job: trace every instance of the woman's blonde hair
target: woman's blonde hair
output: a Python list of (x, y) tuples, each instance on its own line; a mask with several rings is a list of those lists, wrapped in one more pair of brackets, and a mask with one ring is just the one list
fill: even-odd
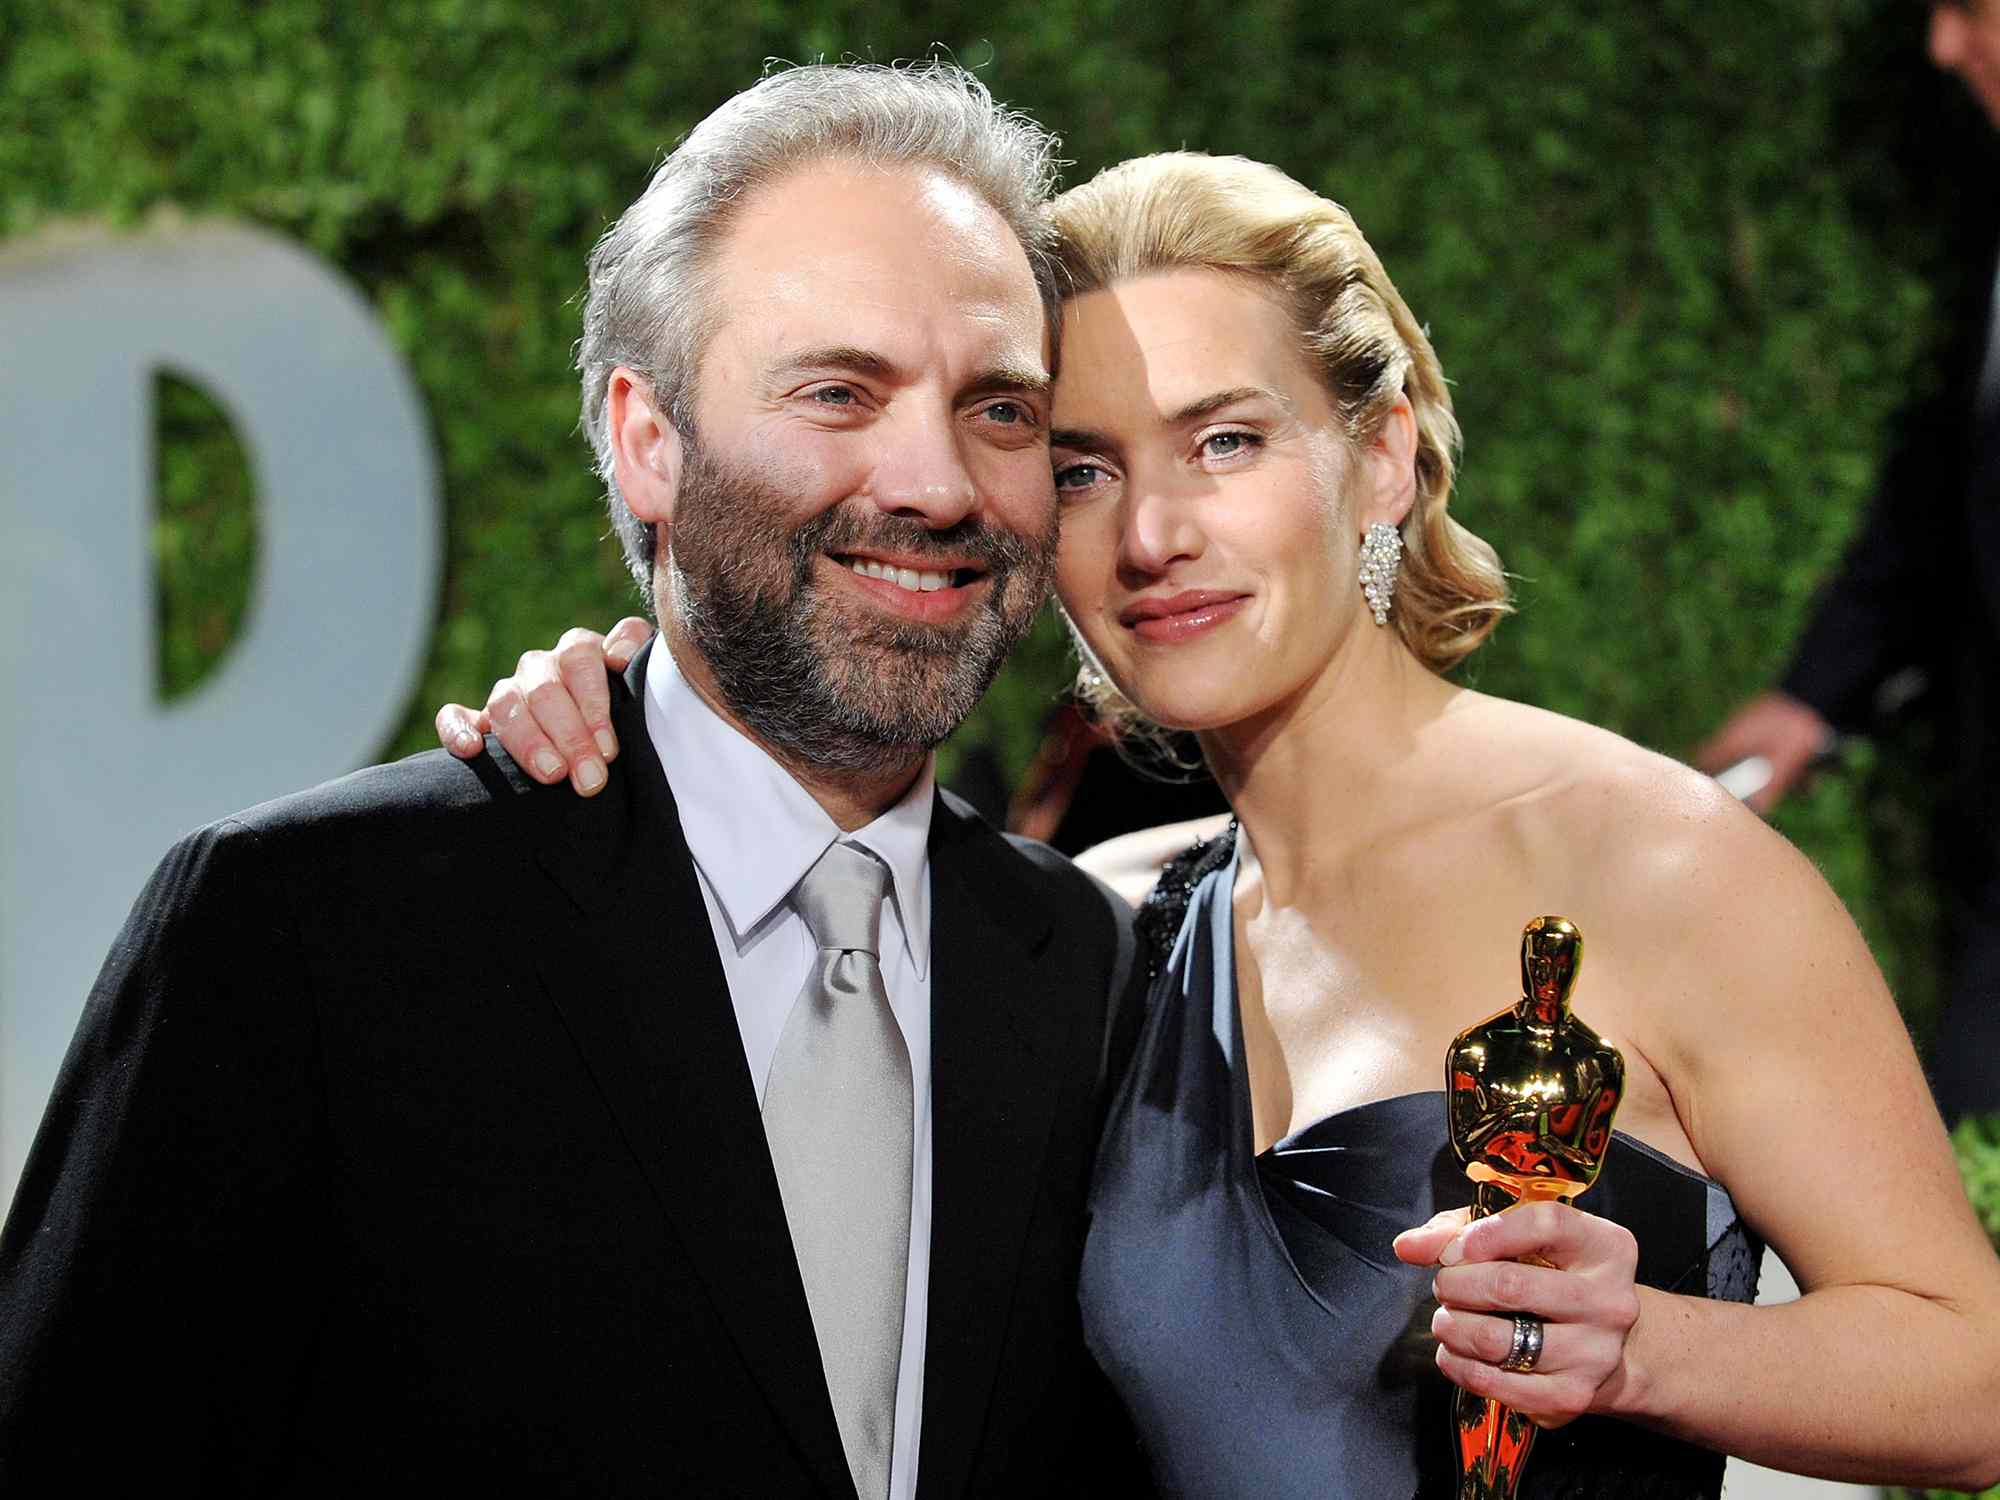
[[(1415, 501), (1400, 528), (1404, 547), (1391, 621), (1410, 650), (1432, 671), (1447, 672), (1477, 648), (1511, 609), (1504, 572), (1492, 547), (1447, 515), (1460, 437), (1444, 375), (1429, 340), (1347, 211), (1273, 167), (1238, 157), (1174, 151), (1125, 161), (1053, 200), (1048, 211), (1058, 236), (1054, 251), (1063, 296), (1080, 296), (1147, 273), (1200, 267), (1247, 275), (1278, 291), (1290, 307), (1308, 356), (1356, 446), (1372, 440), (1399, 395), (1408, 395), (1416, 426)], [(1078, 692), (1118, 728), (1138, 719), (1084, 649)]]

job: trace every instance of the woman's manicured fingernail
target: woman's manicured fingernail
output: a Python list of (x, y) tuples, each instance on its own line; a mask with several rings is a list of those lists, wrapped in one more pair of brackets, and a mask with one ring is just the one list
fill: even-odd
[(586, 793), (594, 793), (605, 783), (606, 775), (603, 765), (594, 758), (586, 758), (579, 763), (574, 773), (578, 788)]
[(1458, 1265), (1464, 1257), (1463, 1235), (1452, 1238), (1439, 1254), (1439, 1263), (1447, 1266)]
[(617, 745), (615, 737), (608, 728), (600, 728), (595, 731), (594, 738), (600, 753), (607, 759), (614, 757), (617, 751)]
[(534, 756), (534, 766), (538, 773), (545, 777), (553, 778), (563, 771), (563, 763), (553, 750), (545, 748)]

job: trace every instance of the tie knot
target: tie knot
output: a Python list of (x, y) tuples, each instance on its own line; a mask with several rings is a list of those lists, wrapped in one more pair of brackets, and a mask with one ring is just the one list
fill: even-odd
[(836, 840), (800, 880), (793, 893), (794, 904), (821, 948), (865, 952), (879, 958), (879, 916), (890, 882), (890, 872), (880, 860), (857, 845)]

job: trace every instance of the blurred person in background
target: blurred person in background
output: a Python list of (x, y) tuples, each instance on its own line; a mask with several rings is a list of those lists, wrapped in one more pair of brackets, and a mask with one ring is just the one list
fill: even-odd
[[(1042, 741), (1007, 805), (1008, 831), (1042, 840), (1072, 858), (1104, 842), (1139, 831), (1227, 814), (1227, 804), (1192, 743), (1142, 758), (1134, 757), (1113, 732), (1071, 694), (1044, 720)], [(1183, 850), (1192, 839), (1181, 839), (1162, 852), (1161, 859)], [(1123, 892), (1136, 902), (1145, 891)]]
[[(1828, 584), (1777, 685), (1740, 707), (1692, 758), (1711, 773), (1761, 759), (1762, 784), (1747, 797), (1751, 807), (1765, 813), (1806, 780), (1840, 733), (1867, 732), (1886, 692), (1899, 696), (1919, 677), (1923, 686), (1911, 708), (1935, 718), (1942, 777), (1935, 849), (1943, 941), (1940, 1010), (1928, 1060), (1932, 1086), (1946, 1122), (2000, 1109), (2000, 298), (2000, 137), (1974, 156), (1988, 166), (1958, 194), (1956, 280), (1939, 290), (1950, 324), (1939, 389), (1907, 416), (1864, 523), (1836, 577)], [(1995, 132), (2000, 132), (2000, 0), (1964, 0), (1932, 7), (1928, 46), (1935, 65), (1960, 77)]]

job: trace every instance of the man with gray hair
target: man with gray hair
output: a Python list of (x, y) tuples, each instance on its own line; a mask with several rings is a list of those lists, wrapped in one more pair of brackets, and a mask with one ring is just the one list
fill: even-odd
[(377, 1489), (894, 1498), (1118, 1491), (1133, 1456), (1083, 1349), (1074, 1296), (1085, 1192), (1115, 1014), (1136, 1014), (1123, 908), (1051, 852), (1004, 839), (932, 783), (931, 751), (975, 703), (1045, 595), (1056, 529), (1046, 443), (1051, 331), (1040, 216), (1054, 141), (957, 68), (785, 70), (722, 105), (676, 150), (594, 253), (581, 354), (585, 420), (626, 555), (661, 624), (661, 642), (612, 685), (614, 727), (635, 763), (598, 797), (540, 784), (504, 756), (420, 756), (225, 819), (177, 845), (140, 899), (90, 999), (0, 1243), (0, 1490), (23, 1495), (72, 1486), (301, 1496)]

